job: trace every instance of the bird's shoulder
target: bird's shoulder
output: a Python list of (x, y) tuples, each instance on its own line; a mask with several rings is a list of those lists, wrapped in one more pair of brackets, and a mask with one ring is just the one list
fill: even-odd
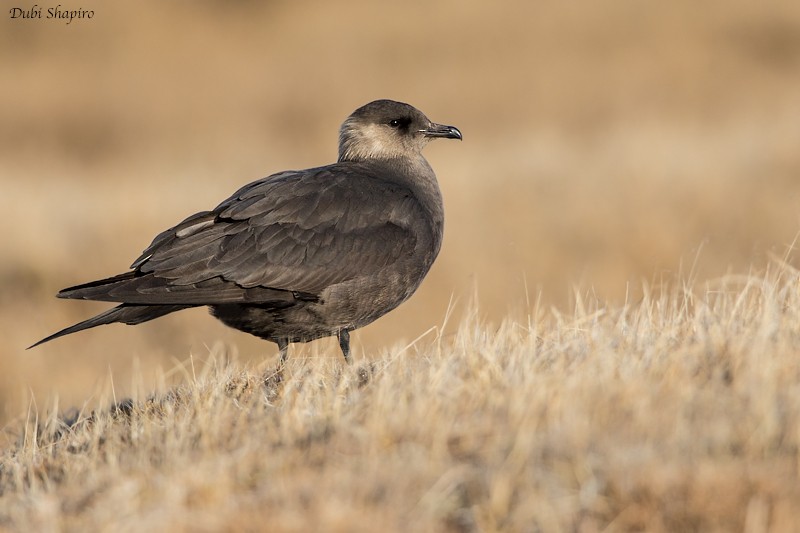
[[(305, 207), (307, 212), (314, 209), (329, 209), (335, 205), (346, 206), (352, 209), (369, 208), (376, 201), (385, 203), (415, 198), (414, 189), (398, 178), (395, 169), (390, 166), (372, 165), (360, 163), (342, 162), (304, 170), (286, 171), (246, 184), (213, 210), (221, 217), (243, 218), (274, 212), (285, 206)], [(369, 202), (359, 207), (358, 202)]]

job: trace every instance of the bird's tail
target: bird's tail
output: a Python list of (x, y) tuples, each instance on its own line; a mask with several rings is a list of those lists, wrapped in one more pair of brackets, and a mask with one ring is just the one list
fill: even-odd
[(56, 296), (60, 298), (111, 301), (122, 301), (110, 295), (114, 289), (136, 278), (136, 271), (131, 271), (116, 276), (71, 287), (61, 290)]
[(135, 325), (160, 317), (173, 312), (192, 307), (194, 305), (148, 305), (122, 304), (105, 312), (55, 333), (39, 341), (28, 348), (29, 349), (62, 336), (105, 324), (120, 323)]

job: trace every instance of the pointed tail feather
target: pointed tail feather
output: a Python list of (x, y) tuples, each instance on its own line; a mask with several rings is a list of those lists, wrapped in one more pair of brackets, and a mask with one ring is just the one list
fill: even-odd
[(163, 316), (167, 314), (195, 306), (189, 305), (146, 305), (122, 304), (96, 316), (64, 329), (45, 338), (30, 346), (29, 349), (62, 336), (105, 324), (120, 323), (135, 325)]
[(57, 297), (69, 299), (81, 299), (115, 301), (107, 298), (109, 291), (121, 284), (136, 278), (136, 273), (133, 271), (106, 278), (63, 289), (57, 295)]

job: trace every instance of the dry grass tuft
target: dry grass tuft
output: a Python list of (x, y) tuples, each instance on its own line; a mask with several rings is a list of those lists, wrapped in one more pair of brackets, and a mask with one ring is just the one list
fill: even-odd
[(645, 287), (642, 300), (611, 308), (578, 294), (573, 315), (534, 306), (523, 320), (508, 319), (494, 329), (469, 312), (453, 336), (392, 353), (364, 367), (342, 367), (332, 358), (294, 358), (283, 368), (262, 371), (212, 359), (185, 385), (145, 400), (116, 402), (109, 410), (20, 422), (14, 444), (7, 445), (0, 462), (0, 525), (20, 530), (68, 529), (161, 530), (342, 530), (353, 531), (510, 530), (787, 531), (800, 521), (800, 357), (800, 272), (777, 262), (763, 273), (724, 277), (711, 283), (678, 282), (671, 286)]

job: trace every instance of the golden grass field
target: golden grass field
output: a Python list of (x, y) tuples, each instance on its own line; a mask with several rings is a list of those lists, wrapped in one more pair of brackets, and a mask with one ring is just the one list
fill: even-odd
[(651, 289), (639, 303), (611, 309), (582, 299), (570, 315), (531, 307), (529, 316), (490, 327), (472, 314), (456, 325), (453, 339), (437, 335), (430, 344), (395, 350), (372, 362), (349, 368), (328, 357), (293, 358), (285, 368), (245, 366), (221, 352), (182, 364), (183, 385), (147, 397), (144, 383), (138, 401), (130, 403), (106, 390), (100, 399), (107, 409), (93, 413), (82, 411), (78, 423), (68, 428), (54, 416), (59, 404), (39, 419), (32, 409), (0, 460), (0, 523), (22, 531), (676, 531), (794, 531), (800, 521), (800, 357), (800, 271), (776, 265), (768, 273), (727, 277), (714, 283)]
[[(394, 6), (363, 2), (88, 2), (70, 7), (96, 10), (92, 20), (0, 20), (0, 206), (4, 219), (0, 268), (0, 425), (5, 429), (0, 466), (0, 527), (12, 530), (158, 529), (393, 530), (699, 530), (792, 531), (800, 506), (797, 256), (791, 250), (800, 226), (800, 3), (675, 2), (652, 5), (628, 0), (577, 6), (555, 2), (417, 2)], [(352, 336), (356, 368), (341, 368), (335, 341), (293, 346), (281, 379), (261, 380), (277, 368), (276, 347), (219, 325), (202, 310), (187, 311), (136, 327), (106, 326), (24, 351), (41, 337), (108, 307), (53, 298), (60, 288), (122, 272), (159, 231), (226, 198), (242, 184), (279, 170), (323, 165), (335, 159), (338, 125), (353, 109), (377, 97), (403, 100), (464, 133), (464, 143), (435, 143), (425, 150), (445, 194), (446, 232), (442, 254), (417, 294), (400, 308)], [(74, 407), (93, 419), (57, 433), (57, 415)], [(109, 405), (128, 396), (136, 401), (128, 415), (109, 416)]]

